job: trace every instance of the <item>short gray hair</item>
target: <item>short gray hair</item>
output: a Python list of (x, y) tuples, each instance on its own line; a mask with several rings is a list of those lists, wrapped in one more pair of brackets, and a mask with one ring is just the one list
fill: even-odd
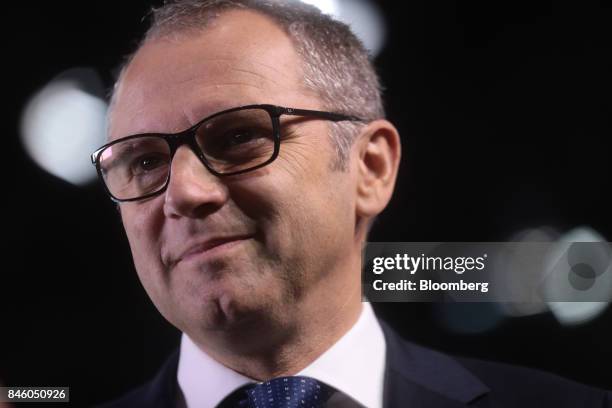
[[(122, 75), (139, 48), (146, 42), (190, 30), (201, 30), (224, 11), (235, 9), (253, 10), (270, 18), (287, 33), (303, 63), (304, 85), (319, 96), (325, 109), (357, 116), (369, 121), (385, 117), (381, 94), (381, 86), (367, 50), (346, 24), (342, 23), (319, 11), (316, 7), (296, 1), (278, 0), (173, 0), (151, 10), (152, 22), (136, 50), (126, 60), (122, 68), (117, 83), (121, 81)], [(337, 153), (337, 159), (333, 166), (337, 170), (346, 169), (348, 154), (360, 125), (353, 122), (330, 123), (332, 141)], [(110, 104), (113, 105), (114, 90)]]

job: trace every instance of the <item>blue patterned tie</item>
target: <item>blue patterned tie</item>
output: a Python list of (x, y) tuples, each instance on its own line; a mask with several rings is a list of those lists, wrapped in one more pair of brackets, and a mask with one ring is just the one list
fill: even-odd
[(331, 387), (321, 383), (312, 378), (303, 376), (293, 376), (291, 377), (280, 377), (252, 387), (246, 390), (247, 398), (245, 398), (237, 404), (237, 407), (252, 408), (317, 408), (324, 407), (327, 400), (334, 391)]

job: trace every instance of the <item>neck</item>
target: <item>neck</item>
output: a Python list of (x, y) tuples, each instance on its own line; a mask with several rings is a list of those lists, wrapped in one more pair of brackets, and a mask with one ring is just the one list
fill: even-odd
[(189, 335), (203, 351), (222, 364), (250, 378), (261, 381), (283, 376), (295, 375), (309, 365), (340, 339), (356, 322), (362, 310), (360, 274), (353, 271), (350, 282), (345, 279), (327, 280), (317, 289), (307, 294), (298, 304), (282, 306), (280, 313), (266, 313), (265, 316), (281, 316), (285, 318), (254, 318), (251, 322), (233, 330), (220, 330), (203, 333), (199, 336)]

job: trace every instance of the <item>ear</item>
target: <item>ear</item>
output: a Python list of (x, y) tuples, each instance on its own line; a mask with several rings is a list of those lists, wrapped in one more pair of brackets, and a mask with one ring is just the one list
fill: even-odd
[(358, 158), (356, 216), (366, 221), (375, 217), (386, 207), (393, 193), (397, 176), (401, 154), (401, 146), (398, 131), (389, 121), (380, 119), (369, 123), (361, 132), (356, 143)]

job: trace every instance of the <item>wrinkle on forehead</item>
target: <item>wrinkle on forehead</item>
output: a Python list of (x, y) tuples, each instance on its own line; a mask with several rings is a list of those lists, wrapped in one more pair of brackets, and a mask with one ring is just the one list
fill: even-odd
[[(283, 61), (276, 61), (280, 63), (276, 65), (267, 64), (264, 60), (254, 61), (243, 59), (238, 60), (239, 63), (243, 65), (242, 67), (236, 65), (237, 60), (235, 57), (225, 56), (216, 56), (208, 60), (208, 63), (212, 66), (216, 65), (218, 68), (225, 69), (228, 65), (237, 71), (242, 71), (258, 76), (262, 76), (256, 71), (256, 67), (260, 67), (266, 70), (273, 71), (274, 74), (281, 77), (289, 79), (296, 75), (290, 75), (290, 73), (294, 67), (285, 66), (282, 70), (278, 66)], [(297, 68), (301, 70), (300, 65)], [(297, 74), (301, 75), (301, 71)]]
[[(183, 78), (171, 81), (170, 86), (189, 87), (195, 86), (201, 88), (205, 88), (213, 86), (236, 85), (242, 85), (250, 87), (264, 88), (266, 86), (284, 88), (287, 84), (283, 84), (275, 74), (271, 74), (255, 67), (256, 63), (252, 64), (243, 64), (251, 66), (241, 67), (227, 59), (227, 63), (216, 64), (216, 61), (210, 61), (207, 66), (195, 70), (191, 73), (186, 74)], [(232, 81), (226, 81), (213, 84), (197, 84), (207, 77), (214, 77), (221, 73), (225, 74), (232, 73), (233, 76)], [(237, 62), (242, 64), (242, 61)]]

